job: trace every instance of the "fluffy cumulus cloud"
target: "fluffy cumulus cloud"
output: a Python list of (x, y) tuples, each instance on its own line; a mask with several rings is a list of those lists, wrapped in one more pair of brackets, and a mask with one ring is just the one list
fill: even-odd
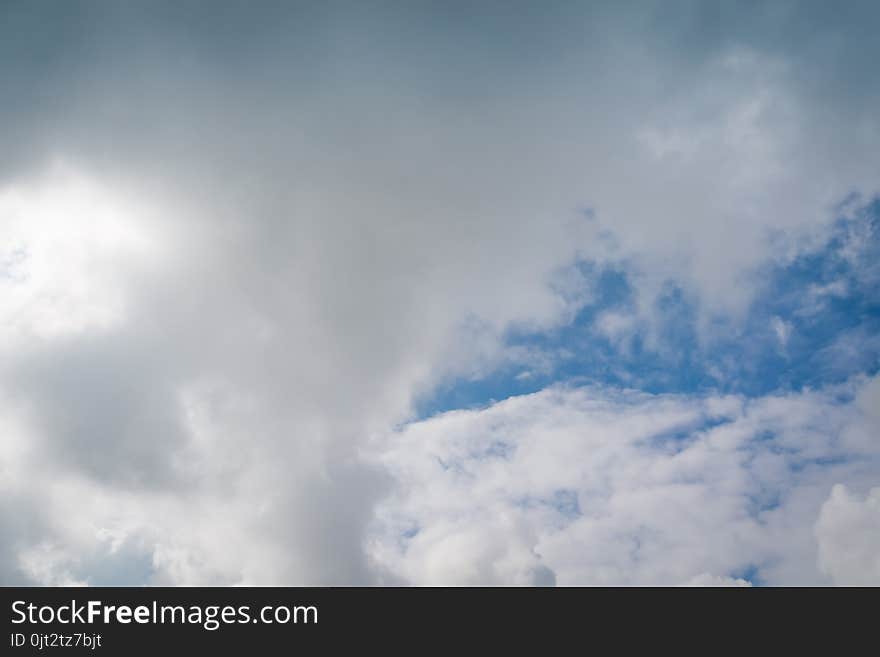
[(385, 5), (71, 2), (11, 1), (0, 8), (0, 325), (0, 583), (172, 584), (605, 583), (876, 583), (877, 416), (880, 140), (875, 3), (757, 3), (753, 6), (681, 2), (595, 3), (545, 8), (538, 3)]
[[(654, 395), (604, 387), (554, 388), (500, 402), (482, 410), (452, 411), (412, 425), (376, 445), (375, 452), (399, 482), (394, 494), (381, 503), (371, 549), (380, 563), (416, 582), (469, 584), (538, 583), (552, 578), (559, 584), (714, 584), (744, 582), (782, 584), (814, 583), (871, 581), (876, 571), (876, 489), (864, 502), (833, 486), (839, 480), (861, 489), (876, 481), (876, 425), (855, 400), (878, 381), (872, 379), (832, 390), (762, 397)], [(817, 518), (818, 545), (811, 535)]]
[(873, 487), (864, 500), (852, 495), (844, 485), (835, 485), (829, 499), (823, 506), (816, 527), (820, 553), (820, 567), (837, 583), (850, 586), (862, 584), (877, 585), (880, 580), (880, 497), (880, 489)]

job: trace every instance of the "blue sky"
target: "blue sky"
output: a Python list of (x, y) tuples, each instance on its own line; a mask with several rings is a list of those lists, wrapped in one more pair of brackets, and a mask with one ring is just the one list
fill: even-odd
[[(589, 383), (628, 387), (655, 393), (737, 393), (756, 397), (775, 392), (799, 391), (842, 382), (858, 374), (874, 376), (880, 368), (880, 281), (880, 201), (859, 204), (849, 216), (837, 218), (823, 241), (781, 262), (766, 262), (748, 275), (755, 280), (754, 295), (743, 318), (711, 317), (707, 327), (700, 327), (699, 299), (673, 280), (666, 281), (650, 309), (651, 317), (640, 317), (633, 297), (639, 293), (625, 264), (602, 267), (585, 261), (572, 266), (594, 293), (588, 302), (579, 308), (571, 320), (549, 331), (534, 332), (513, 327), (504, 333), (504, 345), (513, 350), (522, 349), (533, 358), (540, 355), (541, 368), (514, 359), (487, 373), (445, 382), (418, 404), (421, 418), (450, 409), (478, 407), (519, 394), (534, 392), (554, 383)], [(608, 312), (626, 319), (620, 334), (604, 334), (596, 323)]]

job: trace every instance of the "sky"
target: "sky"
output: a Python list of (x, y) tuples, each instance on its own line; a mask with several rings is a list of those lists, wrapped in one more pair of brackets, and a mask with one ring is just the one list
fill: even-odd
[(0, 585), (880, 585), (880, 86), (877, 2), (761, 2), (145, 2), (4, 0), (0, 16)]

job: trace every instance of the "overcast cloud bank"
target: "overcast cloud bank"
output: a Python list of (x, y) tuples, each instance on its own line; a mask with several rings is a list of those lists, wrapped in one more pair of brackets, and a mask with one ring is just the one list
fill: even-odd
[(198, 3), (6, 2), (0, 16), (0, 583), (269, 584), (489, 583), (522, 584), (877, 583), (878, 389), (878, 206), (880, 146), (877, 3), (578, 3), (547, 8), (534, 3), (363, 5)]

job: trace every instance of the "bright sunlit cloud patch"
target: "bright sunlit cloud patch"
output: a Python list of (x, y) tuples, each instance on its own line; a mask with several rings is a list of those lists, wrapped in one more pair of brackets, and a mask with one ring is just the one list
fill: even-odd
[(4, 341), (8, 343), (22, 336), (53, 338), (89, 330), (105, 330), (124, 320), (126, 308), (125, 275), (131, 268), (156, 256), (159, 246), (147, 213), (136, 201), (67, 166), (57, 164), (47, 175), (26, 182), (8, 184), (0, 189), (0, 312)]

